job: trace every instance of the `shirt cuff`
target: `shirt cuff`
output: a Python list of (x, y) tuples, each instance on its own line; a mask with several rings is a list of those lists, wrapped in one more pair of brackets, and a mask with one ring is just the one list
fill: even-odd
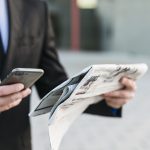
[(118, 109), (112, 108), (111, 112), (112, 110), (112, 115), (115, 116), (119, 115), (118, 114)]

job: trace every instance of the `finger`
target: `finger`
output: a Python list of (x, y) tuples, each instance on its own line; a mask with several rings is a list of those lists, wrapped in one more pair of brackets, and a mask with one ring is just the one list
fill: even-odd
[(20, 83), (16, 84), (8, 85), (0, 86), (0, 96), (4, 96), (12, 94), (20, 91), (24, 89), (24, 85)]
[(136, 86), (136, 82), (131, 79), (126, 78), (122, 78), (120, 82), (121, 82), (121, 85), (122, 83), (125, 87), (125, 88), (130, 90), (135, 91), (137, 87)]
[(11, 103), (14, 102), (19, 99), (22, 99), (28, 96), (31, 92), (32, 91), (28, 88), (29, 89), (26, 89), (20, 92), (9, 95), (1, 98), (0, 101), (0, 105), (3, 106)]
[(19, 105), (22, 100), (23, 99), (19, 99), (9, 104), (2, 107), (0, 107), (0, 111), (2, 112), (10, 109), (18, 105)]
[(105, 99), (105, 100), (107, 104), (108, 105), (114, 108), (120, 108), (121, 107), (127, 103), (128, 103), (129, 100), (127, 99), (118, 99), (112, 98), (109, 98)]
[(118, 109), (122, 107), (123, 106), (119, 104), (115, 104), (111, 102), (106, 102), (108, 106), (113, 108)]
[(19, 99), (15, 101), (9, 104), (11, 105), (8, 107), (12, 108), (20, 104), (22, 100), (23, 99)]
[(11, 95), (10, 97), (10, 101), (12, 101), (12, 102), (16, 100), (25, 98), (26, 97), (31, 93), (31, 89), (28, 88), (22, 91)]
[(29, 88), (26, 89), (20, 92), (21, 96), (21, 98), (24, 98), (31, 94), (31, 89)]
[(104, 99), (106, 97), (119, 98), (123, 98), (130, 99), (134, 98), (135, 94), (134, 92), (126, 90), (117, 90), (119, 91), (115, 91), (104, 94), (103, 95)]

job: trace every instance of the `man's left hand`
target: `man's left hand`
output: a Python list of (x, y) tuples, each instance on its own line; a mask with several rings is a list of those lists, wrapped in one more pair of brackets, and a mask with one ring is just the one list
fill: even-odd
[(124, 87), (124, 88), (119, 90), (107, 93), (103, 95), (104, 98), (108, 106), (112, 107), (113, 108), (119, 109), (120, 108), (125, 104), (129, 102), (130, 100), (134, 98), (136, 89), (136, 85), (135, 81), (131, 80), (133, 79), (124, 78), (126, 77), (122, 78), (120, 82)]

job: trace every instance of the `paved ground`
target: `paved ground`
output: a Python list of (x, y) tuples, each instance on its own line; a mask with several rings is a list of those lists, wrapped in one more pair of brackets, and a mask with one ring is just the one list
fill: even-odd
[[(62, 142), (60, 150), (150, 150), (150, 141), (149, 143), (150, 135), (150, 100), (149, 96), (150, 84), (150, 71), (142, 79), (138, 81), (138, 87), (136, 96), (134, 100), (124, 107), (123, 115), (123, 119), (117, 119), (107, 118), (89, 115), (82, 115), (72, 126), (64, 138), (63, 142)], [(96, 53), (97, 54), (91, 53), (86, 54), (84, 53), (75, 53), (61, 52), (60, 55), (61, 60), (65, 66), (70, 76), (81, 70), (86, 66), (97, 63), (128, 63), (145, 62), (150, 65), (149, 57), (145, 55), (145, 56), (134, 54), (126, 54)], [(31, 123), (32, 121), (33, 135), (33, 150), (50, 150), (49, 145), (48, 129), (47, 126), (48, 115), (43, 115), (43, 116), (32, 118)], [(38, 98), (34, 92), (33, 96), (33, 100), (32, 104), (33, 106)]]

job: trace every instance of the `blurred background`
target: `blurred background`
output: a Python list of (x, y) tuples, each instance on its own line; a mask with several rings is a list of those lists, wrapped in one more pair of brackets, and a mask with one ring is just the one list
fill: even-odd
[(48, 2), (53, 22), (53, 24), (56, 36), (56, 41), (59, 48), (64, 49), (77, 49), (83, 51), (89, 51), (87, 50), (94, 51), (124, 51), (136, 53), (142, 53), (149, 52), (150, 44), (149, 45), (150, 33), (149, 35), (150, 29), (150, 18), (148, 14), (150, 13), (150, 1), (148, 0), (87, 0), (49, 0)]
[[(146, 63), (150, 66), (150, 16), (149, 18), (150, 10), (150, 0), (49, 0), (48, 3), (50, 15), (53, 25), (56, 38), (56, 42), (60, 59), (69, 75), (69, 77), (80, 71), (85, 67), (92, 64), (111, 63)], [(149, 98), (150, 80), (149, 75), (149, 71), (144, 77), (137, 82), (138, 87), (135, 99), (124, 107), (123, 112), (123, 118), (119, 119), (101, 117), (84, 114), (74, 123), (65, 136), (60, 148), (60, 150), (150, 150), (150, 103)], [(49, 144), (48, 127), (48, 114), (35, 118), (31, 118), (33, 145), (33, 150), (50, 150)], [(36, 90), (32, 95), (32, 102), (31, 107), (33, 107), (37, 102)]]

